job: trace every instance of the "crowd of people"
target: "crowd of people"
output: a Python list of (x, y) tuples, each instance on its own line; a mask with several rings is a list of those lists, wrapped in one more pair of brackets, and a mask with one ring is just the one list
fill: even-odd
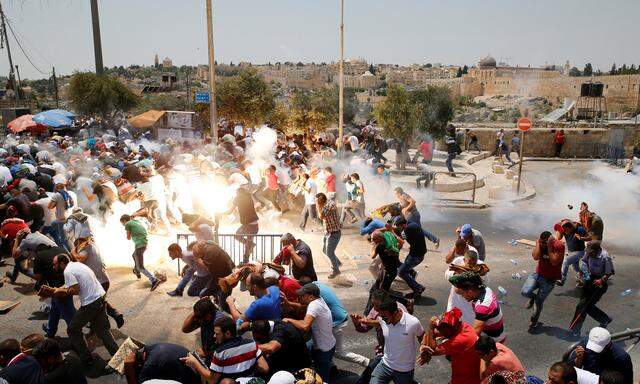
[[(582, 294), (570, 330), (579, 337), (586, 315), (600, 323), (573, 352), (549, 368), (547, 379), (531, 376), (509, 346), (499, 293), (488, 286), (491, 260), (482, 233), (468, 223), (456, 230), (456, 240), (443, 260), (451, 289), (446, 312), (426, 320), (414, 316), (414, 304), (426, 291), (418, 280), (416, 267), (426, 259), (427, 241), (439, 248), (440, 239), (423, 226), (416, 198), (398, 186), (393, 191), (393, 201), (372, 209), (366, 203), (369, 190), (362, 177), (390, 188), (385, 153), (393, 145), (402, 154), (404, 144), (385, 141), (369, 126), (344, 138), (348, 168), (338, 177), (336, 141), (329, 133), (310, 142), (303, 137), (276, 134), (273, 157), (266, 160), (250, 154), (257, 132), (223, 123), (218, 146), (178, 144), (170, 140), (134, 142), (127, 131), (97, 135), (88, 129), (74, 137), (58, 137), (44, 142), (7, 136), (0, 151), (0, 183), (3, 193), (0, 230), (3, 257), (12, 258), (13, 270), (6, 273), (9, 284), (23, 278), (34, 281), (34, 289), (47, 308), (48, 320), (36, 334), (0, 341), (0, 384), (86, 383), (85, 371), (96, 366), (82, 329), (88, 326), (113, 357), (121, 349), (110, 330), (124, 326), (126, 319), (109, 298), (110, 279), (104, 262), (110, 252), (97, 244), (95, 225), (107, 225), (115, 214), (123, 237), (132, 242), (132, 272), (138, 280), (145, 275), (153, 292), (166, 280), (145, 268), (144, 259), (151, 235), (165, 236), (175, 228), (188, 228), (196, 238), (187, 244), (171, 243), (166, 247), (170, 258), (184, 263), (177, 286), (166, 293), (175, 298), (185, 294), (198, 298), (182, 325), (182, 333), (200, 332), (200, 345), (183, 346), (169, 343), (151, 343), (126, 352), (119, 366), (100, 367), (103, 374), (122, 373), (129, 384), (146, 382), (211, 383), (330, 383), (337, 379), (336, 358), (362, 367), (357, 383), (414, 383), (414, 370), (440, 355), (451, 364), (451, 384), (483, 383), (632, 384), (633, 372), (629, 355), (613, 341), (607, 327), (613, 319), (597, 307), (614, 273), (612, 258), (603, 247), (603, 220), (583, 202), (577, 222), (566, 218), (540, 235), (531, 254), (538, 267), (526, 280), (521, 291), (532, 311), (530, 329), (537, 328), (545, 300), (554, 287), (567, 284), (569, 269), (574, 268)], [(354, 226), (370, 245), (371, 269), (375, 278), (361, 312), (349, 313), (332, 286), (320, 280), (313, 259), (319, 257), (303, 238), (318, 229), (323, 233), (322, 252), (330, 264), (329, 282), (340, 276), (342, 263), (336, 254), (344, 226)], [(300, 237), (287, 231), (280, 240), (282, 248), (273, 260), (256, 261), (253, 257), (264, 212), (299, 212)], [(234, 191), (223, 208), (212, 213), (206, 200), (220, 196), (183, 197), (192, 181), (210, 180)], [(215, 240), (220, 221), (232, 216), (238, 225), (235, 240), (243, 246), (242, 258), (234, 258)], [(344, 334), (350, 323), (360, 334), (375, 330), (377, 345), (367, 357), (348, 350)], [(447, 165), (453, 176), (452, 161), (461, 150), (455, 128), (447, 133)], [(412, 162), (428, 165), (433, 155), (433, 142), (424, 140)], [(64, 320), (72, 351), (64, 352), (56, 337), (60, 319)], [(390, 288), (397, 276), (405, 282), (411, 291), (405, 295)], [(248, 306), (240, 305), (236, 299), (246, 290), (253, 299)]]

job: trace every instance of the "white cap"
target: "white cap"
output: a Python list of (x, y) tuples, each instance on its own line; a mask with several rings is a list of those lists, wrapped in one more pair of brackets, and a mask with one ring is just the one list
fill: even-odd
[(268, 382), (268, 384), (294, 384), (296, 381), (295, 377), (290, 372), (284, 371), (277, 371), (271, 378)]
[(596, 353), (600, 353), (606, 346), (610, 344), (611, 340), (611, 334), (607, 329), (599, 327), (594, 327), (589, 333), (588, 341), (586, 345), (586, 348)]

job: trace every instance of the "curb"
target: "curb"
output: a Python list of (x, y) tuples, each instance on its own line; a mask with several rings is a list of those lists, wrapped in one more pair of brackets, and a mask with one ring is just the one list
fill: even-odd
[(535, 197), (537, 192), (533, 186), (531, 186), (526, 189), (532, 191), (528, 192), (521, 196), (514, 197), (514, 198), (497, 201), (494, 203), (488, 203), (486, 204), (490, 207), (498, 207), (504, 204), (516, 203), (517, 202), (526, 201), (534, 198)]
[(606, 161), (606, 159), (602, 159), (580, 158), (559, 158), (551, 157), (553, 158), (537, 157), (525, 157), (522, 159), (526, 162), (527, 161), (535, 161), (558, 162), (589, 162), (602, 161)]
[(448, 202), (446, 201), (435, 201), (425, 204), (425, 205), (433, 207), (446, 208), (451, 208), (474, 209), (484, 209), (490, 206), (487, 204), (474, 203), (468, 202), (468, 203), (453, 201)]

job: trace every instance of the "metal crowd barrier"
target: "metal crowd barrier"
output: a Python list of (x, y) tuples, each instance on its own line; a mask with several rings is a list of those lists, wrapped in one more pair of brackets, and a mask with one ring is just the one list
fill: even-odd
[[(467, 172), (453, 172), (457, 176), (472, 176), (472, 188), (470, 188), (471, 192), (472, 190), (471, 199), (458, 199), (435, 197), (439, 200), (454, 201), (475, 203), (475, 199), (477, 186), (477, 176), (475, 173)], [(451, 173), (443, 170), (438, 172), (433, 172), (432, 189), (437, 192), (436, 184), (437, 180), (437, 175), (448, 175)], [(463, 192), (470, 190), (469, 189), (462, 191), (458, 192)], [(457, 192), (459, 191), (452, 191)]]
[[(624, 350), (629, 354), (640, 342), (640, 327), (635, 329), (628, 329), (624, 331), (611, 334), (611, 341), (616, 343), (623, 342), (630, 340), (635, 340)], [(576, 342), (570, 346), (568, 350), (564, 354), (562, 360), (566, 362), (571, 361), (575, 356), (575, 349), (579, 344), (581, 342)]]
[(579, 148), (576, 148), (576, 156), (586, 158), (601, 159), (615, 166), (624, 166), (626, 159), (624, 147), (607, 144), (592, 142), (580, 143)]
[[(223, 249), (227, 252), (236, 265), (242, 264), (246, 247), (244, 242), (238, 241), (242, 238), (253, 237), (252, 241), (255, 245), (252, 250), (249, 256), (249, 260), (254, 260), (262, 262), (271, 262), (280, 251), (282, 249), (280, 240), (283, 234), (222, 234), (218, 233), (214, 235), (214, 241)], [(195, 235), (192, 233), (184, 233), (182, 234), (177, 234), (177, 243), (185, 250), (187, 245), (195, 240)], [(180, 271), (180, 264), (178, 261), (178, 271)]]

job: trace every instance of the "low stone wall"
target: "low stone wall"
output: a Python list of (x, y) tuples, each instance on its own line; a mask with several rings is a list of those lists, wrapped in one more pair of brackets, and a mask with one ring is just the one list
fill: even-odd
[[(555, 153), (555, 136), (557, 129), (564, 129), (566, 140), (561, 153), (561, 157), (578, 158), (596, 158), (602, 156), (598, 151), (601, 143), (618, 147), (624, 147), (626, 155), (630, 155), (633, 146), (639, 139), (639, 131), (632, 126), (621, 126), (619, 127), (607, 127), (555, 128), (551, 127), (535, 128), (525, 134), (524, 156), (531, 157), (553, 157)], [(469, 128), (478, 136), (480, 148), (484, 151), (493, 151), (496, 144), (495, 140), (498, 129), (484, 127), (482, 128)], [(505, 138), (509, 145), (514, 134), (520, 135), (518, 130), (505, 128)], [(436, 144), (436, 149), (445, 150), (444, 142), (440, 141)]]

